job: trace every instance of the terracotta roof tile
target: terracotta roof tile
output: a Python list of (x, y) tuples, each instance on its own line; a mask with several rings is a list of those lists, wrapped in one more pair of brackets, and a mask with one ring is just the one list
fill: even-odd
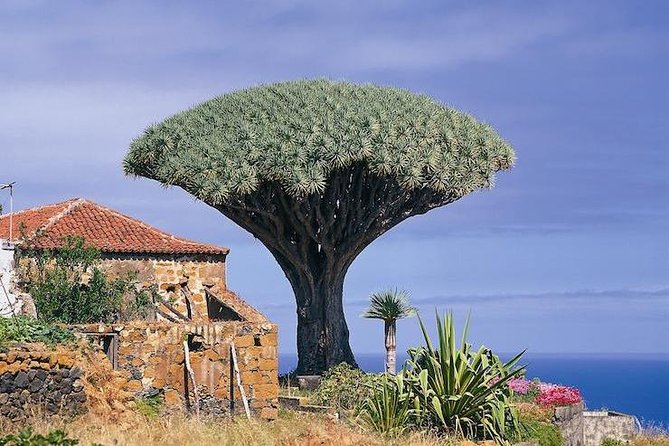
[[(198, 243), (171, 235), (125, 215), (85, 199), (74, 199), (64, 202), (30, 209), (13, 213), (13, 227), (14, 237), (19, 238), (20, 228), (24, 228), (24, 234), (37, 249), (54, 249), (59, 247), (66, 236), (84, 237), (88, 245), (96, 248), (103, 252), (120, 253), (190, 254), (210, 254), (223, 255), (229, 253), (227, 248)], [(2, 215), (0, 219), (0, 239), (9, 239), (9, 215)]]

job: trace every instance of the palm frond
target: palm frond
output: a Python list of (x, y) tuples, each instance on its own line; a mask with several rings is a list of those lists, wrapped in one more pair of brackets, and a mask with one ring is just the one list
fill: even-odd
[(386, 321), (392, 321), (412, 316), (416, 313), (416, 309), (409, 304), (409, 293), (405, 290), (400, 290), (396, 288), (373, 293), (370, 298), (370, 306), (362, 316), (368, 318), (380, 319)]

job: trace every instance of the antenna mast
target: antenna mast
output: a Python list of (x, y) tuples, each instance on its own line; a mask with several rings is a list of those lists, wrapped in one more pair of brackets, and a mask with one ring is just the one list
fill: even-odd
[(15, 184), (15, 182), (11, 182), (0, 186), (0, 190), (9, 189), (10, 199), (10, 204), (9, 225), (9, 243), (11, 244), (13, 241), (13, 187)]

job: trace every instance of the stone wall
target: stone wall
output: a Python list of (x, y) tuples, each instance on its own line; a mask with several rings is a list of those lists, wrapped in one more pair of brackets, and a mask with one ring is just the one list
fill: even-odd
[(138, 396), (162, 395), (167, 408), (190, 408), (194, 403), (194, 393), (186, 372), (183, 341), (188, 340), (191, 363), (200, 400), (200, 411), (217, 416), (229, 414), (233, 402), (235, 412), (243, 411), (243, 405), (234, 376), (231, 372), (231, 342), (235, 345), (241, 381), (253, 413), (264, 418), (276, 418), (278, 402), (278, 381), (277, 326), (270, 323), (232, 322), (177, 324), (159, 322), (133, 322), (121, 325), (87, 325), (74, 327), (77, 331), (90, 337), (108, 337), (107, 346), (118, 351), (109, 354), (118, 369), (124, 371), (129, 381), (126, 389)]
[(602, 441), (606, 438), (614, 439), (628, 442), (634, 438), (637, 432), (637, 425), (633, 416), (610, 411), (588, 411), (583, 413), (583, 426), (584, 446), (600, 446)]
[(609, 411), (585, 411), (583, 402), (569, 406), (555, 407), (554, 422), (559, 428), (564, 439), (564, 446), (600, 446), (603, 439), (608, 438), (624, 441), (632, 440), (637, 432), (637, 425), (633, 416)]
[(554, 421), (561, 431), (564, 441), (563, 446), (583, 446), (583, 415), (584, 407), (583, 403), (579, 403), (568, 406), (556, 407), (554, 414)]
[[(155, 285), (159, 293), (173, 305), (176, 309), (196, 322), (205, 322), (209, 320), (206, 287), (216, 287), (225, 288), (226, 279), (225, 272), (225, 256), (221, 255), (215, 256), (136, 256), (103, 254), (102, 268), (112, 277), (129, 273), (136, 273), (139, 283), (145, 286)], [(190, 309), (184, 294), (187, 289), (190, 295), (195, 307)]]
[(14, 419), (19, 419), (42, 414), (76, 415), (86, 412), (86, 396), (81, 378), (81, 371), (77, 364), (77, 357), (75, 353), (63, 351), (35, 350), (34, 345), (18, 346), (4, 353), (0, 353), (0, 415)]

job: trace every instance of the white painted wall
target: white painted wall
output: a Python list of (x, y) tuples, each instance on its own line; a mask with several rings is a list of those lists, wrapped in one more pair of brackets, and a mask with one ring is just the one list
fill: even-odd
[(10, 286), (14, 273), (14, 249), (3, 249), (3, 244), (4, 240), (0, 240), (0, 282), (3, 284), (0, 287), (0, 316), (7, 317), (12, 316), (12, 308), (18, 315), (20, 308), (20, 303), (17, 297), (10, 290)]

